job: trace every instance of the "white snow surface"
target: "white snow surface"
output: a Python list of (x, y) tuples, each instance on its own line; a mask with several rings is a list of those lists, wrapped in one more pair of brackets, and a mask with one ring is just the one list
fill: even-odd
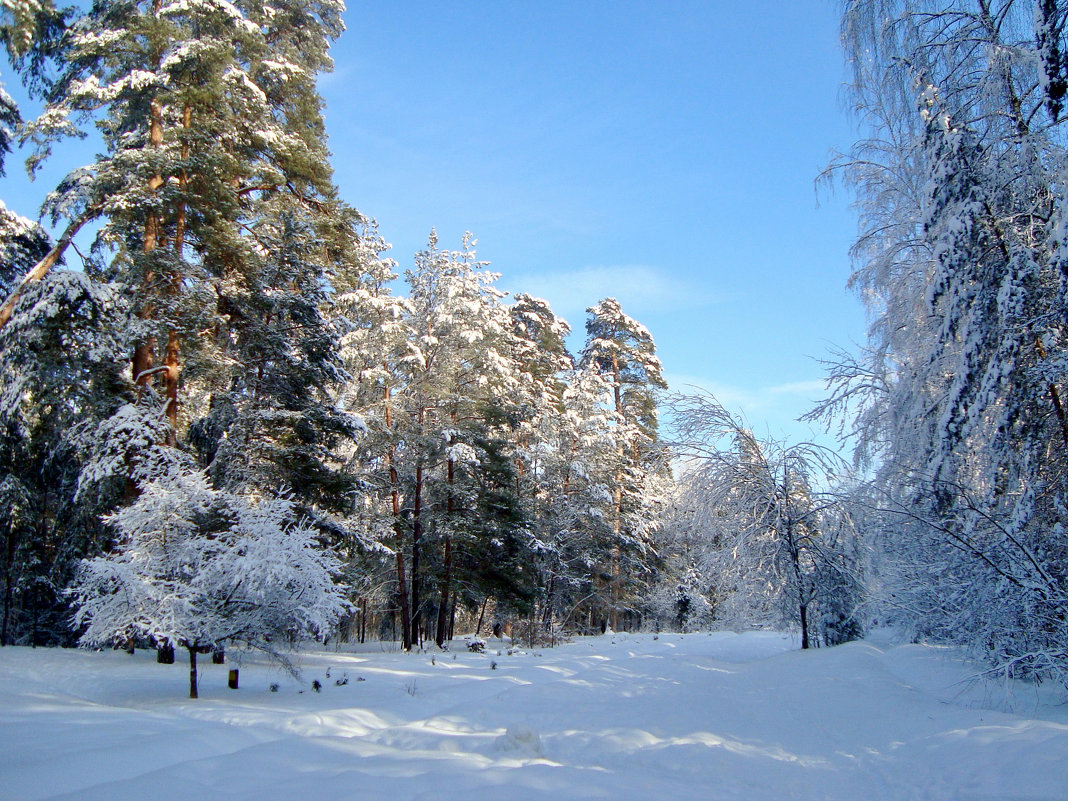
[(487, 640), (485, 653), (469, 653), (459, 641), (451, 653), (405, 653), (380, 643), (300, 654), (301, 682), (247, 654), (240, 667), (240, 690), (226, 689), (228, 668), (201, 658), (200, 700), (187, 700), (187, 665), (156, 665), (153, 653), (0, 648), (0, 798), (10, 801), (37, 799), (248, 799), (278, 801), (545, 799), (673, 799), (808, 800), (1051, 801), (1068, 797), (1068, 708), (1029, 685), (991, 685), (969, 679), (975, 670), (944, 649), (870, 641), (802, 653), (791, 636), (773, 633), (715, 634), (608, 635), (544, 649), (509, 649), (507, 641)]

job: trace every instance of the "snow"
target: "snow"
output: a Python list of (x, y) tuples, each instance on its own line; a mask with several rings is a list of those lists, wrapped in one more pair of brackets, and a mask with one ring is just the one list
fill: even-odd
[(246, 655), (237, 692), (226, 688), (228, 666), (201, 665), (200, 701), (185, 700), (187, 667), (156, 665), (153, 653), (0, 648), (0, 797), (7, 799), (126, 799), (196, 797), (223, 799), (547, 799), (838, 799), (1011, 801), (1063, 799), (1068, 780), (1068, 709), (1026, 685), (1010, 688), (967, 681), (971, 669), (946, 649), (871, 641), (801, 653), (792, 637), (768, 633), (609, 635), (531, 651), (489, 638), (484, 653), (473, 653), (456, 641), (453, 653), (402, 653), (388, 643), (303, 653), (301, 681)]

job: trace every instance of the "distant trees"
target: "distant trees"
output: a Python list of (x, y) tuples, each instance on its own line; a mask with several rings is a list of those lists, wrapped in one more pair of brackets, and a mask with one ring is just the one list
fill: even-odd
[[(861, 634), (862, 565), (857, 557), (856, 534), (848, 507), (829, 485), (837, 478), (837, 457), (827, 449), (808, 443), (790, 445), (756, 438), (752, 431), (708, 394), (677, 395), (671, 409), (680, 441), (677, 447), (689, 466), (681, 485), (680, 509), (686, 518), (675, 523), (677, 539), (688, 529), (703, 533), (684, 553), (690, 566), (705, 577), (707, 595), (715, 602), (712, 613), (722, 621), (794, 627), (800, 631), (802, 649), (821, 643), (834, 645), (857, 637)], [(679, 587), (696, 590), (692, 577)]]
[[(470, 237), (458, 251), (442, 251), (434, 235), (408, 274), (409, 297), (394, 299), (385, 286), (393, 266), (380, 261), (380, 279), (357, 286), (339, 298), (349, 363), (360, 370), (342, 395), (358, 399), (369, 430), (356, 451), (372, 501), (366, 511), (393, 559), (393, 599), (406, 649), (428, 636), (441, 646), (450, 638), (457, 608), (472, 612), (493, 599), (498, 616), (530, 618), (549, 628), (557, 615), (574, 624), (582, 614), (594, 619), (611, 609), (611, 593), (625, 597), (605, 576), (614, 544), (612, 522), (620, 497), (622, 415), (615, 412), (611, 367), (591, 363), (576, 371), (565, 345), (568, 324), (556, 317), (545, 301), (522, 294), (507, 306), (486, 264), (477, 261)], [(655, 449), (655, 425), (628, 458), (638, 460), (628, 475), (637, 481)], [(642, 532), (654, 526), (651, 504), (627, 507), (631, 527)], [(646, 415), (654, 415), (654, 401), (647, 399)]]

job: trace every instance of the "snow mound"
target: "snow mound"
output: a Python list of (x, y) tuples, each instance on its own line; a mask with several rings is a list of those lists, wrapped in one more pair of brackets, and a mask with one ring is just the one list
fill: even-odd
[(541, 757), (543, 753), (541, 740), (537, 731), (531, 727), (523, 724), (512, 724), (507, 727), (505, 734), (498, 737), (494, 744), (494, 750), (500, 752), (508, 752), (515, 751)]

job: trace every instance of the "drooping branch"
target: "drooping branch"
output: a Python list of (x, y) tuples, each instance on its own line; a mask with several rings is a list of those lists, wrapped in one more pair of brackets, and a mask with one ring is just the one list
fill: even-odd
[(7, 324), (19, 299), (30, 284), (42, 280), (61, 257), (83, 226), (95, 218), (100, 212), (100, 206), (92, 206), (71, 222), (55, 245), (25, 276), (0, 308), (0, 330)]

